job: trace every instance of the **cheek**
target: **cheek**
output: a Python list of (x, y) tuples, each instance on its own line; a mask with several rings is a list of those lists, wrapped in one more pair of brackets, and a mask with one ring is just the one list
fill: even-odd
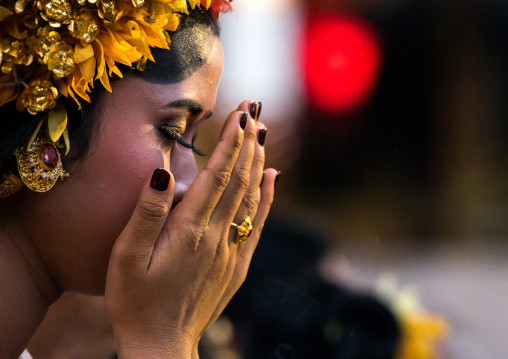
[(48, 219), (56, 221), (55, 226), (59, 230), (56, 248), (62, 248), (58, 258), (65, 258), (76, 271), (67, 275), (76, 277), (68, 281), (75, 283), (77, 277), (83, 286), (79, 290), (100, 291), (103, 287), (112, 246), (132, 215), (142, 188), (149, 179), (156, 168), (164, 167), (169, 168), (169, 154), (163, 154), (158, 146), (153, 144), (153, 135), (129, 132), (133, 135), (113, 136), (101, 136), (96, 149), (82, 164), (70, 169), (71, 177), (54, 192), (53, 215)]
[(87, 167), (87, 171), (92, 171), (98, 174), (94, 180), (92, 189), (101, 199), (102, 205), (107, 209), (109, 214), (116, 214), (115, 218), (119, 217), (125, 220), (126, 215), (130, 216), (138, 198), (141, 189), (156, 168), (169, 168), (169, 156), (162, 153), (159, 148), (154, 142), (150, 132), (141, 134), (133, 132), (131, 136), (127, 135), (114, 139), (109, 138), (100, 145)]

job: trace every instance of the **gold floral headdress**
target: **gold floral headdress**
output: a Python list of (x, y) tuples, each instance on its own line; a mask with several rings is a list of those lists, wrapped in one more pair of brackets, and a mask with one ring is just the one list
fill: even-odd
[(154, 61), (150, 47), (169, 49), (171, 42), (169, 32), (177, 30), (182, 14), (188, 14), (189, 9), (202, 8), (209, 10), (217, 20), (220, 13), (232, 10), (229, 0), (0, 0), (0, 107), (14, 100), (18, 112), (27, 111), (30, 115), (44, 114), (29, 139), (14, 151), (17, 162), (19, 177), (9, 170), (0, 175), (0, 198), (8, 197), (25, 186), (36, 192), (44, 192), (52, 188), (57, 180), (69, 176), (62, 166), (61, 156), (56, 147), (65, 148), (66, 155), (70, 148), (67, 124), (67, 111), (63, 104), (57, 104), (57, 97), (62, 96), (73, 99), (80, 107), (80, 99), (90, 102), (89, 94), (94, 86), (94, 80), (99, 80), (106, 90), (112, 92), (109, 79), (114, 74), (121, 78), (122, 74), (116, 64), (135, 65), (137, 69), (143, 71), (148, 60)]
[(232, 10), (228, 0), (0, 0), (0, 107), (15, 100), (18, 112), (28, 111), (32, 115), (48, 110), (47, 122), (49, 135), (54, 143), (66, 147), (66, 154), (69, 149), (66, 111), (64, 106), (57, 106), (56, 99), (60, 96), (74, 99), (79, 107), (79, 98), (90, 102), (89, 92), (94, 85), (94, 80), (99, 80), (106, 89), (111, 92), (109, 78), (114, 74), (122, 78), (122, 74), (116, 64), (135, 65), (138, 70), (144, 70), (147, 60), (153, 60), (150, 47), (169, 49), (171, 42), (169, 32), (177, 30), (182, 14), (188, 14), (188, 10), (198, 7), (210, 10), (216, 19), (220, 12)]

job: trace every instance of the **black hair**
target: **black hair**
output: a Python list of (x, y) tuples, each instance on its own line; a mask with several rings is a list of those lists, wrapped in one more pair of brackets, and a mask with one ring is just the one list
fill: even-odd
[[(181, 23), (176, 31), (170, 33), (171, 41), (171, 51), (155, 48), (151, 49), (156, 63), (148, 61), (145, 71), (138, 71), (126, 66), (119, 66), (124, 76), (137, 76), (151, 83), (166, 84), (178, 83), (188, 77), (203, 65), (207, 60), (211, 50), (204, 38), (211, 34), (219, 37), (219, 28), (218, 23), (209, 11), (197, 7), (188, 14), (182, 14)], [(97, 129), (98, 108), (100, 108), (101, 100), (106, 90), (98, 84), (90, 94), (91, 102), (80, 100), (81, 108), (72, 100), (62, 97), (58, 99), (58, 103), (64, 103), (67, 109), (69, 134), (71, 139), (71, 153), (63, 159), (67, 164), (85, 157), (90, 148), (90, 144)], [(16, 109), (14, 101), (0, 107), (0, 174), (2, 173), (16, 147), (31, 133), (46, 114), (42, 113), (32, 115), (25, 111), (20, 114)], [(111, 82), (118, 78), (111, 78)]]

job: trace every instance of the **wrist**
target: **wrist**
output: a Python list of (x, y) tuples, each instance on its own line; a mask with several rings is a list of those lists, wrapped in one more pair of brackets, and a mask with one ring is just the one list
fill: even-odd
[(199, 359), (199, 355), (198, 348), (200, 338), (197, 338), (199, 339), (195, 342), (192, 353), (192, 359)]
[(115, 330), (115, 338), (118, 356), (119, 359), (143, 359), (147, 358), (156, 359), (196, 359), (200, 357), (194, 355), (197, 354), (197, 344), (194, 346), (188, 335), (182, 334), (172, 334), (165, 332), (164, 335), (157, 335), (149, 331), (142, 330), (131, 332)]

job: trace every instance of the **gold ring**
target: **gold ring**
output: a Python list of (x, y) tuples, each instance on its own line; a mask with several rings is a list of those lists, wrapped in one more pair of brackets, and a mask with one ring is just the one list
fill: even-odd
[(249, 216), (247, 216), (240, 226), (232, 222), (231, 226), (236, 229), (237, 229), (236, 241), (234, 242), (237, 244), (246, 241), (247, 239), (250, 235), (252, 231), (252, 224), (251, 220)]

